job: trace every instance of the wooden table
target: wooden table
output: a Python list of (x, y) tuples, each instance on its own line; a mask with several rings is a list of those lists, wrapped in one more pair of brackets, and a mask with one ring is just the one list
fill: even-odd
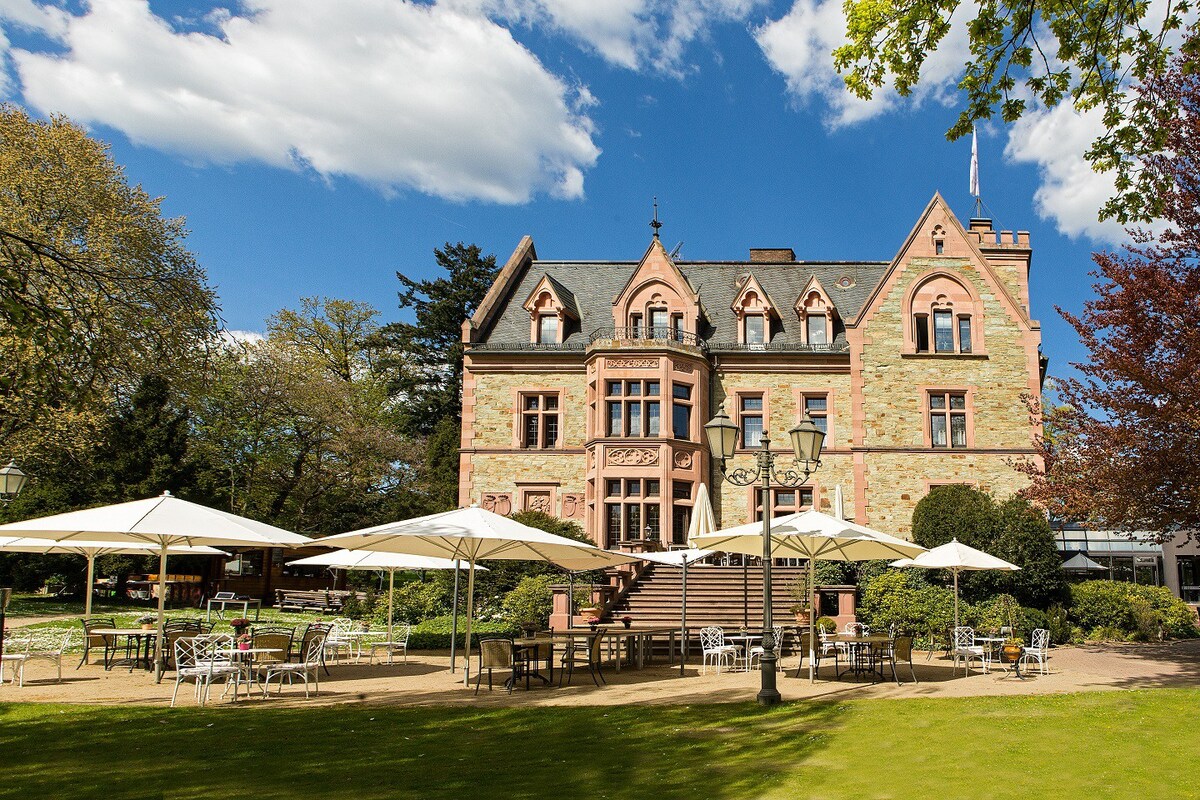
[[(626, 654), (630, 659), (630, 663), (639, 669), (643, 668), (646, 661), (647, 644), (652, 645), (654, 635), (666, 634), (669, 638), (668, 651), (668, 663), (673, 663), (673, 654), (678, 651), (676, 636), (679, 631), (679, 627), (634, 627), (626, 628), (620, 625), (612, 626), (601, 625), (596, 627), (605, 629), (604, 638), (616, 642), (615, 668), (618, 673), (621, 668), (620, 642), (624, 640), (626, 644)], [(585, 638), (595, 635), (596, 631), (589, 628), (571, 628), (561, 632), (555, 631), (553, 636), (569, 636), (573, 638)], [(635, 662), (634, 655), (635, 646), (637, 655)]]
[[(146, 671), (152, 670), (150, 649), (157, 633), (156, 628), (147, 629), (139, 628), (97, 628), (89, 631), (88, 635), (123, 637), (130, 639), (135, 639), (137, 643), (136, 647), (139, 652), (142, 648), (142, 642), (145, 641), (145, 652), (142, 657), (131, 659), (130, 673), (140, 661), (144, 661)], [(106, 644), (104, 664), (105, 670), (110, 670), (112, 666), (108, 655), (109, 649)]]
[[(836, 642), (842, 642), (848, 644), (850, 651), (849, 657), (850, 663), (848, 669), (837, 673), (835, 677), (839, 678), (846, 673), (853, 673), (857, 678), (866, 673), (876, 674), (873, 669), (865, 668), (861, 656), (861, 651), (875, 644), (889, 643), (893, 640), (890, 636), (881, 634), (864, 636), (852, 634), (835, 634), (831, 639)], [(881, 668), (878, 674), (882, 677), (883, 673)], [(835, 672), (836, 670), (836, 653), (835, 655)]]

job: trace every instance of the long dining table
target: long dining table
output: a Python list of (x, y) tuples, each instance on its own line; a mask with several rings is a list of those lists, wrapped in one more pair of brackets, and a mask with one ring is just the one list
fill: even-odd
[[(678, 627), (658, 626), (643, 626), (626, 628), (618, 624), (613, 626), (600, 625), (594, 630), (588, 627), (577, 627), (542, 633), (537, 636), (514, 639), (512, 644), (519, 648), (532, 648), (542, 644), (587, 639), (600, 633), (608, 648), (607, 653), (612, 660), (616, 671), (620, 672), (623, 661), (628, 660), (629, 665), (641, 669), (652, 657), (654, 636), (668, 636), (668, 663), (674, 663), (675, 656), (679, 654)], [(622, 643), (624, 643), (624, 656), (622, 656)]]

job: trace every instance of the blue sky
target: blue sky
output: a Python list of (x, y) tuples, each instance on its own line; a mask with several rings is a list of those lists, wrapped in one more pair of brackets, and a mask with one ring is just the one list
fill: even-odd
[[(527, 232), (543, 258), (635, 259), (649, 241), (652, 196), (658, 196), (665, 245), (692, 259), (745, 258), (749, 247), (788, 246), (807, 259), (890, 260), (934, 191), (941, 191), (964, 222), (974, 209), (968, 191), (969, 139), (948, 143), (943, 135), (957, 113), (953, 82), (964, 57), (958, 28), (928, 66), (919, 96), (902, 100), (887, 92), (868, 104), (841, 91), (828, 54), (841, 34), (840, 0), (445, 0), (413, 4), (396, 0), (268, 0), (220, 5), (113, 0), (48, 5), (32, 0), (0, 0), (0, 94), (37, 114), (64, 113), (107, 142), (131, 180), (164, 197), (164, 211), (188, 218), (190, 245), (219, 291), (225, 319), (232, 330), (261, 331), (269, 314), (310, 294), (364, 300), (396, 320), (397, 269), (417, 278), (433, 274), (432, 249), (447, 241), (475, 242), (502, 262)], [(1034, 249), (1032, 297), (1054, 373), (1083, 354), (1052, 306), (1078, 309), (1090, 293), (1091, 251), (1120, 241), (1120, 231), (1094, 217), (1112, 182), (1089, 171), (1079, 155), (1097, 130), (1096, 121), (1065, 109), (1038, 109), (1018, 126), (979, 129), (981, 191), (998, 229), (1030, 230)]]

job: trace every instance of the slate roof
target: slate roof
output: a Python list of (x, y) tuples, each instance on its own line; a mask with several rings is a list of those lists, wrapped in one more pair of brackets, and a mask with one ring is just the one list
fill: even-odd
[[(775, 322), (772, 346), (801, 345), (801, 324), (792, 307), (810, 279), (815, 275), (844, 320), (855, 318), (891, 262), (700, 262), (676, 261), (676, 265), (700, 297), (701, 304), (709, 316), (708, 325), (702, 327), (698, 334), (713, 347), (737, 342), (736, 316), (730, 308), (746, 275), (753, 274), (778, 308), (782, 323)], [(583, 349), (594, 330), (613, 326), (612, 303), (639, 264), (635, 261), (608, 262), (532, 261), (508, 293), (489, 330), (481, 332), (480, 342), (493, 349), (507, 344), (529, 346), (529, 314), (521, 305), (544, 275), (549, 276), (557, 290), (569, 294), (581, 321), (565, 329), (564, 349)], [(835, 345), (844, 342), (844, 331), (840, 324), (835, 330)], [(853, 284), (846, 289), (837, 284), (844, 277), (849, 277)]]

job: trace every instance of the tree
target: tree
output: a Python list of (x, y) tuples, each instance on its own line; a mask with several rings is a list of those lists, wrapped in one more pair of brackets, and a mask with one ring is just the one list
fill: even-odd
[(1088, 352), (1088, 360), (1072, 364), (1082, 377), (1058, 380), (1061, 403), (1046, 413), (1047, 434), (1040, 443), (1043, 465), (1029, 464), (1023, 468), (1034, 480), (1026, 495), (1060, 518), (1081, 520), (1100, 527), (1128, 531), (1149, 531), (1163, 540), (1200, 527), (1200, 372), (1200, 229), (1200, 63), (1195, 52), (1175, 59), (1169, 70), (1149, 83), (1144, 92), (1169, 98), (1181, 111), (1165, 123), (1165, 149), (1147, 159), (1145, 168), (1162, 193), (1158, 199), (1166, 225), (1162, 231), (1130, 230), (1134, 243), (1118, 253), (1095, 253), (1095, 294), (1078, 316), (1058, 309), (1076, 331)]
[(282, 309), (268, 321), (268, 328), (291, 341), (296, 347), (306, 351), (327, 368), (334, 377), (348, 382), (374, 368), (371, 359), (374, 351), (369, 343), (380, 327), (374, 321), (379, 314), (378, 310), (366, 303), (326, 298), (308, 297), (301, 299), (301, 310)]
[(0, 345), (6, 354), (0, 365), (0, 437), (9, 450), (28, 454), (57, 447), (79, 451), (94, 442), (114, 394), (130, 390), (143, 375), (168, 371), (182, 378), (194, 374), (218, 328), (214, 294), (184, 243), (184, 220), (162, 218), (159, 201), (127, 182), (121, 168), (112, 161), (105, 146), (62, 117), (34, 121), (21, 108), (0, 104)]
[(381, 329), (377, 345), (381, 351), (381, 367), (390, 373), (389, 390), (402, 398), (404, 406), (401, 422), (407, 433), (430, 434), (441, 420), (448, 417), (460, 423), (463, 361), (462, 325), (474, 312), (494, 281), (497, 271), (495, 255), (483, 255), (478, 246), (447, 242), (443, 249), (434, 249), (436, 264), (448, 273), (447, 277), (416, 281), (397, 271), (397, 276), (403, 287), (399, 295), (399, 308), (415, 311), (416, 323), (393, 323)]
[(983, 571), (962, 572), (958, 579), (964, 598), (975, 601), (1000, 593), (1014, 594), (1023, 604), (1044, 608), (1062, 597), (1065, 590), (1065, 580), (1052, 532), (1044, 514), (1022, 498), (1012, 498), (998, 504), (988, 493), (963, 485), (937, 486), (918, 503), (913, 516), (913, 540), (926, 548), (937, 547), (955, 538), (962, 543), (1010, 562), (1021, 568), (1019, 572)]
[[(1117, 169), (1121, 199), (1107, 203), (1104, 213), (1122, 222), (1153, 217), (1158, 209), (1150, 175), (1139, 176), (1138, 161), (1161, 150), (1166, 138), (1163, 123), (1174, 114), (1174, 107), (1156, 102), (1161, 99), (1130, 91), (1131, 83), (1153, 82), (1166, 68), (1171, 51), (1167, 41), (1184, 26), (1192, 1), (1169, 2), (1161, 20), (1151, 16), (1152, 4), (1093, 2), (986, 0), (978, 3), (967, 26), (970, 55), (958, 86), (966, 95), (964, 108), (946, 136), (954, 140), (970, 132), (974, 123), (998, 113), (1005, 122), (1014, 122), (1028, 110), (1028, 97), (1049, 108), (1069, 99), (1078, 110), (1102, 109), (1106, 132), (1093, 143), (1086, 156), (1097, 170)], [(846, 0), (848, 43), (834, 50), (835, 66), (844, 71), (847, 88), (866, 99), (889, 79), (900, 95), (907, 96), (921, 79), (921, 66), (946, 38), (961, 0)], [(1189, 28), (1182, 52), (1194, 55), (1198, 46), (1195, 26)]]

